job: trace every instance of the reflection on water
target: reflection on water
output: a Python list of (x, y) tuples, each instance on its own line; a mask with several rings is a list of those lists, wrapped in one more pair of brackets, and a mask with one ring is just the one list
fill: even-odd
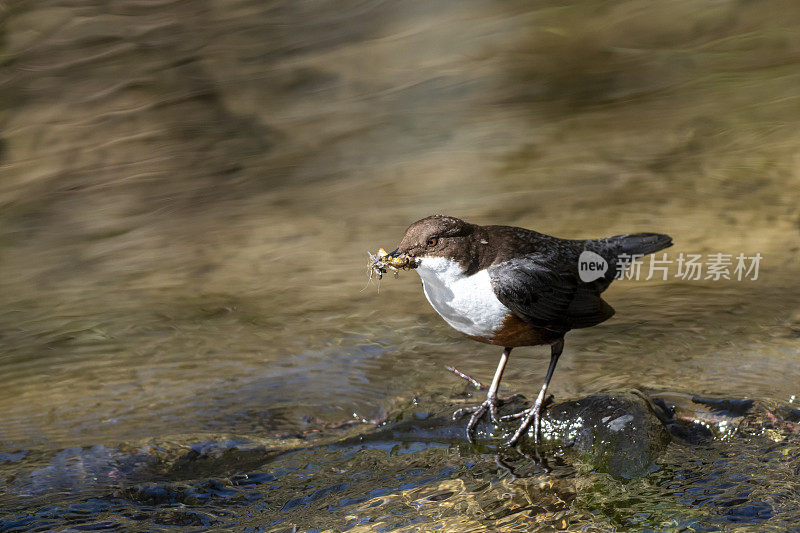
[[(636, 231), (669, 232), (677, 244), (669, 253), (761, 253), (764, 257), (758, 281), (617, 282), (607, 295), (618, 315), (602, 326), (572, 333), (551, 390), (561, 398), (626, 387), (782, 401), (798, 393), (798, 172), (800, 52), (800, 6), (788, 0), (763, 4), (679, 1), (657, 6), (645, 1), (557, 3), (491, 2), (265, 2), (219, 0), (207, 2), (45, 2), (12, 4), (3, 12), (2, 139), (0, 159), (0, 454), (50, 454), (73, 447), (106, 446), (152, 438), (194, 443), (207, 431), (248, 437), (291, 434), (356, 418), (380, 419), (418, 395), (448, 395), (463, 386), (442, 367), (451, 363), (485, 380), (491, 377), (499, 352), (457, 336), (428, 308), (413, 272), (365, 288), (367, 250), (395, 246), (408, 222), (440, 211), (476, 222), (521, 225), (564, 237), (587, 238)], [(524, 349), (511, 360), (504, 386), (531, 395), (542, 380), (546, 357), (540, 349)]]

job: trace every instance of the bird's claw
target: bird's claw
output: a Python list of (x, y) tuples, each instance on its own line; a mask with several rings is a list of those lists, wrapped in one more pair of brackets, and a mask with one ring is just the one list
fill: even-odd
[(546, 398), (541, 404), (535, 404), (531, 408), (522, 410), (516, 413), (506, 415), (500, 418), (501, 422), (523, 418), (522, 422), (511, 438), (504, 445), (508, 447), (514, 446), (519, 440), (522, 435), (530, 426), (532, 421), (534, 426), (534, 443), (538, 445), (539, 439), (539, 435), (541, 423), (541, 414), (544, 409), (553, 399), (552, 395)]
[(515, 432), (509, 440), (504, 443), (505, 448), (515, 446), (528, 428), (533, 424), (534, 430), (533, 429), (534, 444), (538, 444), (541, 422), (542, 405), (537, 403), (530, 408), (506, 417), (501, 418), (504, 419), (523, 418), (523, 420)]
[(501, 419), (498, 414), (499, 405), (504, 401), (496, 397), (489, 397), (483, 402), (477, 406), (461, 408), (455, 411), (452, 416), (453, 420), (458, 420), (467, 414), (471, 413), (471, 417), (467, 424), (466, 429), (467, 439), (471, 444), (473, 441), (473, 435), (475, 427), (480, 419), (488, 412), (492, 423), (499, 426)]
[(522, 411), (515, 413), (514, 413), (500, 417), (500, 421), (505, 421), (512, 420), (524, 417), (527, 410), (522, 410)]

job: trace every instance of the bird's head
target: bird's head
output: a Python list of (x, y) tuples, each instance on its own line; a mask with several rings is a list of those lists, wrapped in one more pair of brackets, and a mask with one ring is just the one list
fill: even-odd
[(469, 243), (470, 237), (474, 234), (476, 226), (454, 217), (439, 215), (433, 215), (417, 221), (409, 226), (397, 249), (390, 253), (387, 258), (397, 268), (416, 268), (427, 258), (441, 258), (458, 260), (470, 247)]

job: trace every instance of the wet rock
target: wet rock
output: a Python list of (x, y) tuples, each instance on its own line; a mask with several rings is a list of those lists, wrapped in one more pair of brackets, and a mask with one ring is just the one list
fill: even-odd
[(5, 463), (13, 463), (18, 462), (25, 458), (28, 454), (30, 450), (23, 450), (16, 452), (4, 453), (0, 453), (0, 464)]
[(200, 505), (212, 501), (227, 500), (237, 495), (236, 491), (226, 482), (215, 479), (206, 479), (199, 481), (180, 483), (149, 482), (126, 488), (117, 492), (116, 496), (142, 504), (155, 506), (180, 504), (185, 505)]
[(182, 509), (166, 509), (157, 512), (153, 521), (157, 524), (173, 526), (208, 526), (213, 523), (213, 519), (209, 516), (203, 513), (195, 511), (190, 511)]
[[(649, 399), (638, 391), (620, 391), (594, 395), (579, 399), (560, 402), (546, 407), (543, 417), (539, 446), (534, 445), (532, 428), (520, 443), (522, 451), (533, 456), (544, 450), (558, 450), (574, 456), (592, 467), (595, 471), (607, 473), (618, 478), (631, 478), (643, 476), (655, 469), (655, 462), (670, 440), (670, 433)], [(496, 428), (487, 421), (482, 421), (476, 433), (484, 442), (488, 441), (498, 447), (509, 438), (517, 428), (518, 420), (503, 423), (501, 428)], [(518, 396), (517, 400), (501, 407), (501, 414), (508, 414), (520, 411), (527, 406)]]
[[(20, 494), (36, 494), (51, 491), (55, 489), (65, 492), (75, 493), (96, 487), (117, 486), (124, 484), (126, 480), (136, 472), (141, 472), (154, 465), (154, 458), (143, 453), (126, 453), (114, 448), (97, 445), (89, 447), (71, 447), (60, 451), (50, 458), (48, 463), (18, 477), (10, 487), (12, 492)], [(17, 460), (22, 461), (27, 458), (27, 453)]]
[[(168, 441), (160, 443), (126, 443), (114, 448), (101, 445), (86, 447), (72, 447), (52, 453), (24, 451), (0, 454), (0, 492), (9, 497), (22, 498), (54, 491), (77, 495), (91, 491), (114, 490), (116, 494), (133, 501), (156, 505), (176, 503), (189, 504), (206, 501), (210, 498), (227, 498), (231, 496), (229, 488), (220, 484), (215, 478), (240, 480), (241, 484), (256, 483), (262, 477), (258, 472), (252, 473), (252, 479), (242, 472), (252, 472), (285, 451), (282, 442), (267, 438), (254, 441), (236, 438), (223, 439), (188, 444)], [(204, 482), (190, 486), (180, 482), (200, 479)], [(161, 479), (159, 484), (148, 484), (146, 480)]]
[(223, 441), (211, 441), (192, 444), (187, 451), (178, 456), (164, 473), (172, 479), (191, 479), (246, 470), (262, 464), (270, 459), (280, 452), (267, 449), (264, 445), (240, 439), (230, 439)]
[(719, 414), (731, 417), (744, 416), (751, 410), (754, 404), (754, 400), (750, 399), (727, 399), (711, 398), (693, 397), (691, 402), (702, 404), (710, 408)]
[(706, 398), (677, 393), (664, 392), (651, 396), (651, 400), (659, 409), (658, 413), (673, 436), (689, 444), (701, 444), (708, 443), (717, 438), (723, 438), (730, 437), (739, 427), (745, 416), (753, 412), (755, 403), (752, 399)]
[(788, 406), (780, 406), (777, 410), (776, 414), (786, 421), (795, 423), (800, 422), (800, 409)]
[[(654, 470), (656, 460), (670, 440), (670, 434), (655, 412), (649, 400), (640, 393), (634, 391), (593, 395), (585, 398), (559, 403), (548, 408), (542, 423), (542, 442), (553, 443), (577, 453), (581, 460), (593, 466), (595, 470), (621, 478), (630, 478), (642, 476)], [(522, 448), (533, 451), (533, 432), (529, 430), (529, 438), (522, 443)]]
[[(576, 456), (596, 470), (621, 478), (630, 478), (644, 475), (653, 470), (656, 459), (670, 441), (669, 431), (656, 413), (650, 401), (642, 393), (626, 391), (589, 396), (581, 399), (562, 402), (547, 407), (543, 419), (540, 446), (534, 446), (532, 431), (521, 442), (522, 451), (532, 456), (541, 451), (557, 449)], [(381, 440), (467, 444), (465, 430), (466, 419), (454, 421), (450, 416), (450, 406), (447, 411), (432, 415), (423, 420), (413, 416), (384, 430), (359, 437), (360, 441)], [(481, 451), (501, 450), (503, 444), (517, 428), (517, 420), (504, 422), (500, 428), (496, 427), (484, 417), (476, 428), (476, 448)], [(523, 397), (517, 396), (514, 400), (501, 406), (501, 415), (520, 411), (527, 406)]]
[(184, 503), (183, 499), (177, 497), (179, 493), (170, 487), (159, 485), (155, 483), (147, 483), (137, 486), (131, 487), (121, 492), (117, 495), (139, 503), (151, 505), (171, 504), (177, 502)]

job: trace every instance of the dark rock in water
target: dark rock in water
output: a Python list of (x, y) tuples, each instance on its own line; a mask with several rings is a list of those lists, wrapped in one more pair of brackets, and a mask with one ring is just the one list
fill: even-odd
[(754, 404), (754, 400), (750, 399), (725, 399), (711, 398), (693, 397), (692, 402), (702, 404), (716, 412), (726, 416), (733, 417), (744, 416), (751, 410)]
[(7, 453), (0, 453), (0, 464), (5, 463), (13, 463), (18, 462), (25, 458), (28, 454), (30, 450), (20, 450), (22, 451)]
[[(541, 436), (544, 443), (554, 443), (561, 447), (574, 450), (582, 461), (592, 465), (597, 471), (604, 472), (620, 478), (630, 478), (642, 476), (654, 470), (656, 460), (670, 440), (670, 434), (655, 412), (649, 400), (640, 393), (634, 391), (600, 394), (557, 404), (548, 408), (543, 419)], [(523, 448), (533, 449), (532, 433), (529, 431), (529, 439), (523, 443)]]
[(262, 445), (239, 439), (231, 439), (223, 441), (213, 441), (197, 443), (190, 446), (188, 451), (178, 456), (164, 473), (168, 478), (177, 480), (188, 479), (194, 479), (206, 476), (211, 476), (244, 470), (258, 466), (276, 455), (279, 451), (269, 450)]
[(671, 435), (675, 438), (687, 444), (694, 445), (708, 444), (716, 438), (715, 432), (706, 424), (699, 422), (673, 421), (669, 423), (667, 427)]
[(659, 408), (658, 412), (672, 435), (688, 444), (706, 444), (717, 438), (723, 438), (730, 437), (737, 429), (745, 416), (751, 415), (756, 407), (753, 399), (704, 398), (680, 393), (662, 392), (651, 396), (652, 402)]
[[(639, 391), (621, 391), (594, 395), (579, 399), (562, 402), (547, 407), (543, 415), (539, 449), (558, 448), (574, 455), (597, 471), (607, 473), (618, 478), (631, 478), (645, 475), (655, 469), (655, 461), (670, 441), (670, 432), (657, 414), (650, 400)], [(515, 431), (518, 421), (512, 420), (496, 431), (488, 422), (481, 423), (478, 434), (482, 437), (492, 439), (493, 443), (499, 445)], [(521, 443), (521, 451), (533, 455), (538, 451), (533, 442), (533, 430), (529, 429), (527, 437)], [(516, 402), (501, 408), (502, 414), (516, 412), (525, 407)]]
[[(670, 433), (656, 414), (649, 399), (637, 391), (600, 394), (551, 405), (545, 411), (542, 424), (541, 441), (538, 447), (534, 446), (531, 430), (521, 444), (521, 450), (531, 456), (542, 450), (558, 448), (577, 457), (597, 470), (621, 478), (631, 478), (645, 475), (655, 468), (655, 461), (670, 440)], [(432, 415), (424, 420), (414, 419), (400, 422), (384, 430), (359, 437), (361, 441), (393, 440), (397, 441), (466, 443), (464, 420), (452, 421), (448, 412), (436, 416)], [(480, 448), (494, 448), (499, 450), (503, 442), (510, 437), (519, 422), (515, 420), (505, 422), (498, 428), (484, 418), (476, 428), (476, 446)], [(517, 412), (526, 407), (523, 397), (517, 396), (514, 400), (501, 406), (501, 415)]]
[[(66, 493), (77, 493), (98, 487), (121, 486), (135, 472), (145, 471), (155, 463), (155, 459), (143, 452), (127, 453), (115, 448), (98, 445), (88, 447), (71, 447), (58, 452), (50, 458), (48, 463), (40, 466), (24, 474), (19, 475), (8, 487), (12, 492), (20, 494), (38, 494), (56, 490)], [(21, 461), (27, 457), (27, 452), (17, 459)]]
[(200, 512), (181, 509), (164, 509), (158, 511), (155, 515), (153, 520), (155, 524), (173, 526), (210, 526), (214, 521), (208, 516)]
[(786, 421), (791, 422), (800, 422), (800, 409), (790, 407), (786, 406), (782, 406), (777, 409), (777, 414)]

